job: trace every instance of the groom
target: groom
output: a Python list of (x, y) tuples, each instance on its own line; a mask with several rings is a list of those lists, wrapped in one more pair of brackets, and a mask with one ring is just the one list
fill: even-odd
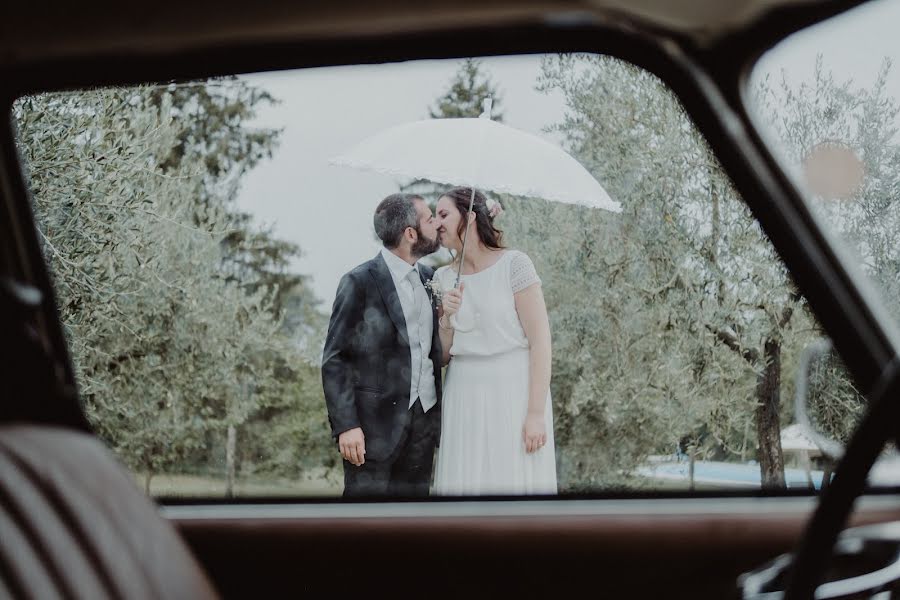
[(375, 230), (384, 246), (377, 256), (345, 274), (339, 283), (324, 348), (322, 370), (324, 391), (332, 434), (344, 459), (344, 497), (383, 495), (400, 496), (428, 496), (434, 451), (440, 432), (441, 352), (436, 313), (424, 283), (432, 278), (433, 270), (416, 262), (439, 248), (439, 240), (431, 211), (420, 196), (394, 193), (379, 204), (374, 215)]

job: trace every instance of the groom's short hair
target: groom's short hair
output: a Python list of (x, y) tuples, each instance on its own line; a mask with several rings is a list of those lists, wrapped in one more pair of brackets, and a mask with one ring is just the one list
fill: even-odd
[(386, 248), (393, 249), (398, 246), (407, 227), (418, 228), (418, 216), (413, 202), (418, 199), (423, 200), (421, 196), (415, 194), (395, 193), (384, 198), (376, 209), (374, 217), (374, 225), (377, 236), (381, 239)]

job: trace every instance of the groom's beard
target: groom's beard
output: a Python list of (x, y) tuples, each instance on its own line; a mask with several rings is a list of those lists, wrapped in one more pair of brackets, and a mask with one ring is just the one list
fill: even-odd
[(416, 230), (418, 235), (416, 241), (412, 246), (410, 252), (417, 259), (426, 256), (435, 252), (439, 249), (440, 245), (439, 237), (436, 236), (434, 240), (429, 240), (422, 234), (421, 230), (417, 228)]

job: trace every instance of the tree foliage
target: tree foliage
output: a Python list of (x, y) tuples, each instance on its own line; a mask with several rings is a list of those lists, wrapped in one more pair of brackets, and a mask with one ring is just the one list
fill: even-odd
[[(778, 150), (792, 171), (803, 177), (807, 161), (817, 148), (835, 147), (850, 151), (861, 163), (863, 178), (861, 184), (844, 197), (822, 197), (809, 188), (810, 205), (822, 220), (837, 232), (849, 248), (861, 269), (877, 286), (886, 298), (896, 298), (900, 291), (900, 249), (896, 242), (896, 233), (900, 228), (900, 147), (897, 136), (900, 129), (900, 104), (887, 88), (892, 66), (891, 60), (884, 60), (871, 85), (861, 86), (852, 80), (839, 80), (826, 67), (819, 55), (809, 81), (792, 86), (782, 72), (780, 78), (769, 76), (760, 81), (755, 91), (755, 105), (778, 146)], [(846, 442), (865, 408), (865, 400), (856, 388), (836, 355), (814, 365), (810, 382), (810, 410), (819, 427), (834, 438)], [(900, 306), (888, 302), (887, 308), (895, 318), (900, 317)]]
[[(674, 96), (655, 77), (626, 63), (606, 57), (564, 55), (544, 60), (540, 89), (560, 92), (566, 101), (566, 117), (550, 128), (564, 137), (568, 148), (625, 208), (620, 215), (528, 199), (508, 199), (505, 221), (509, 242), (531, 253), (542, 275), (554, 336), (553, 388), (564, 486), (570, 488), (636, 483), (627, 476), (652, 453), (670, 453), (676, 445), (696, 457), (713, 456), (729, 460), (758, 459), (765, 486), (784, 486), (780, 425), (791, 417), (792, 378), (800, 351), (822, 332), (765, 236)], [(855, 151), (864, 162), (865, 183), (843, 202), (814, 197), (813, 206), (855, 247), (862, 265), (889, 295), (897, 292), (900, 252), (891, 241), (897, 228), (900, 148), (896, 142), (898, 105), (885, 91), (888, 62), (869, 89), (838, 81), (818, 63), (811, 83), (796, 87), (764, 81), (755, 89), (758, 106), (796, 170), (819, 143), (838, 143)], [(826, 432), (845, 441), (865, 405), (839, 360), (833, 357), (812, 370), (810, 402), (813, 414)]]
[[(101, 435), (132, 467), (148, 475), (210, 463), (214, 444), (228, 426), (243, 426), (283, 401), (285, 393), (310, 377), (296, 334), (293, 339), (284, 332), (315, 331), (322, 317), (303, 280), (287, 273), (285, 266), (297, 247), (277, 241), (231, 207), (239, 177), (274, 147), (276, 131), (254, 132), (243, 126), (259, 96), (242, 85), (219, 92), (211, 87), (111, 89), (27, 97), (15, 105), (15, 119), (45, 255), (50, 265), (87, 412)], [(310, 410), (311, 404), (289, 410)]]
[(434, 107), (429, 109), (430, 118), (477, 118), (483, 111), (483, 101), (487, 98), (493, 99), (492, 119), (499, 122), (503, 122), (503, 115), (500, 109), (502, 102), (498, 89), (485, 71), (482, 61), (472, 58), (467, 58), (463, 62), (451, 81), (449, 87), (436, 101)]
[(613, 58), (566, 55), (544, 60), (540, 89), (560, 91), (566, 102), (566, 117), (551, 128), (563, 136), (570, 150), (624, 207), (621, 215), (524, 199), (509, 201), (507, 226), (510, 242), (532, 254), (542, 275), (554, 337), (553, 385), (561, 452), (561, 471), (566, 487), (594, 487), (620, 483), (650, 454), (672, 454), (677, 446), (697, 457), (761, 458), (764, 480), (773, 485), (783, 481), (779, 436), (783, 358), (809, 337), (792, 333), (807, 328), (803, 301), (794, 290), (779, 259), (676, 99), (659, 80), (646, 72)]

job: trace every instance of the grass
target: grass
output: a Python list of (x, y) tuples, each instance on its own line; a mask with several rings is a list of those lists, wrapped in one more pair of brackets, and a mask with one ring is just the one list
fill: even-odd
[[(233, 498), (252, 497), (298, 496), (331, 497), (340, 496), (343, 489), (342, 479), (334, 471), (322, 469), (321, 472), (316, 472), (297, 479), (257, 476), (235, 478)], [(178, 474), (158, 474), (151, 478), (149, 494), (154, 497), (225, 497), (226, 481), (224, 477)], [(135, 480), (142, 489), (145, 483), (144, 473), (135, 473)]]

